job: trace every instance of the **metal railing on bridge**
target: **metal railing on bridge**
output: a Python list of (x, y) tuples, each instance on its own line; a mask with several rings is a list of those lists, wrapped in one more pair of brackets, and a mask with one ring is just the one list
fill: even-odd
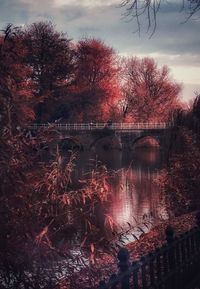
[(78, 131), (99, 130), (106, 129), (115, 130), (138, 130), (161, 129), (165, 129), (170, 125), (166, 123), (114, 123), (110, 124), (105, 122), (100, 122), (102, 123), (67, 123), (57, 124), (53, 123), (41, 124), (35, 124), (29, 125), (28, 129), (32, 129), (34, 130), (42, 128), (55, 128), (59, 130), (70, 131)]

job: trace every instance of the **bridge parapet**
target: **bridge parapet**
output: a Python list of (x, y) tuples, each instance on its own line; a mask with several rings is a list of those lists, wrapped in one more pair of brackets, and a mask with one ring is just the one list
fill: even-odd
[(125, 131), (130, 130), (128, 131), (139, 130), (144, 130), (165, 129), (169, 127), (169, 123), (115, 123), (109, 124), (105, 122), (101, 122), (103, 123), (75, 123), (57, 124), (53, 123), (41, 124), (33, 124), (28, 126), (28, 128), (32, 130), (36, 130), (42, 128), (55, 128), (59, 130), (66, 131), (85, 131), (98, 130), (107, 129), (117, 131)]

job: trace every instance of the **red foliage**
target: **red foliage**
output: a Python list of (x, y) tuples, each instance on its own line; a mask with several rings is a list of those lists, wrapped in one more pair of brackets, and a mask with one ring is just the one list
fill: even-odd
[[(7, 126), (12, 130), (16, 129), (17, 125), (21, 125), (25, 123), (34, 119), (33, 105), (34, 103), (32, 93), (32, 84), (30, 80), (30, 69), (24, 63), (24, 59), (27, 52), (23, 45), (23, 43), (20, 31), (12, 26), (13, 25), (8, 25), (3, 35), (0, 36), (0, 68), (1, 66), (0, 75), (0, 95), (1, 111), (2, 119)], [(15, 127), (11, 127), (13, 123)]]
[(168, 66), (164, 66), (159, 68), (153, 59), (149, 58), (145, 58), (141, 59), (134, 57), (136, 58), (130, 58), (125, 61), (124, 70), (124, 84), (123, 88), (124, 100), (124, 117), (136, 122), (152, 122), (167, 121), (173, 110), (180, 106), (179, 94), (181, 89), (180, 85), (176, 83), (171, 79), (170, 79)]
[(118, 76), (119, 68), (117, 64), (117, 57), (113, 49), (104, 44), (101, 40), (93, 39), (80, 40), (77, 46), (77, 65), (75, 82), (76, 82), (74, 99), (73, 100), (77, 106), (76, 116), (81, 120), (89, 121), (94, 120), (99, 121), (108, 119), (115, 110), (119, 98), (120, 90), (118, 83)]

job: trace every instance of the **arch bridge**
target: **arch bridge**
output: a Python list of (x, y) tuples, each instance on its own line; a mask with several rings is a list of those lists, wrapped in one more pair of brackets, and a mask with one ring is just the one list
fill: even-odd
[(113, 148), (115, 149), (132, 148), (137, 141), (142, 139), (146, 137), (150, 137), (155, 139), (158, 143), (162, 145), (165, 133), (169, 127), (168, 123), (116, 123), (108, 122), (94, 123), (67, 123), (57, 124), (53, 123), (41, 124), (33, 124), (28, 127), (30, 131), (45, 130), (49, 130), (56, 131), (55, 137), (55, 141), (61, 144), (61, 146), (65, 144), (66, 147), (71, 146), (83, 149), (90, 149), (97, 146), (100, 146), (106, 149)]

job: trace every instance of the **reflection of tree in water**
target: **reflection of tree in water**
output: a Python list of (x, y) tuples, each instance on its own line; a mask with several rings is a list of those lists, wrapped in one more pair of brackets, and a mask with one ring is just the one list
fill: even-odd
[(147, 148), (149, 149), (142, 148), (138, 148), (133, 151), (133, 155), (132, 155), (134, 162), (134, 167), (141, 167), (142, 170), (151, 170), (151, 172), (155, 170), (161, 169), (165, 161), (164, 158), (162, 150), (157, 149), (153, 149)]
[(121, 227), (127, 226), (129, 222), (132, 226), (136, 226), (144, 222), (144, 218), (149, 221), (155, 223), (160, 217), (164, 218), (167, 217), (163, 215), (163, 210), (162, 206), (160, 202), (161, 198), (161, 193), (158, 186), (153, 182), (153, 178), (154, 178), (156, 174), (152, 174), (149, 172), (145, 172), (140, 169), (136, 170), (131, 168), (127, 171), (125, 170), (121, 170), (118, 176), (118, 182), (113, 183), (113, 191), (115, 192), (112, 196), (112, 203), (110, 206), (110, 214), (112, 215), (114, 222), (118, 224)]
[[(99, 240), (113, 237), (112, 230), (120, 232), (129, 228), (141, 226), (145, 232), (160, 219), (167, 217), (164, 203), (162, 200), (162, 195), (159, 188), (153, 180), (157, 177), (162, 160), (159, 151), (155, 150), (139, 150), (139, 152), (134, 152), (131, 157), (124, 153), (120, 153), (104, 154), (103, 159), (105, 163), (107, 157), (107, 163), (112, 169), (116, 169), (109, 180), (109, 197), (102, 202), (96, 202), (93, 204), (92, 213), (88, 218), (92, 224), (94, 224), (92, 237), (90, 235), (90, 241), (95, 243)], [(96, 166), (102, 162), (97, 158), (90, 156), (90, 164), (85, 160), (89, 159), (87, 155), (83, 154), (78, 161), (83, 165), (79, 166), (77, 163), (75, 174), (74, 175), (76, 180), (82, 177), (87, 178), (86, 172), (90, 171)], [(73, 221), (77, 224), (77, 232), (71, 239), (70, 243), (73, 242), (73, 238), (75, 238), (76, 243), (81, 243), (84, 238), (85, 224), (80, 218)], [(87, 216), (87, 207), (89, 204), (86, 205), (83, 209), (83, 213)]]

